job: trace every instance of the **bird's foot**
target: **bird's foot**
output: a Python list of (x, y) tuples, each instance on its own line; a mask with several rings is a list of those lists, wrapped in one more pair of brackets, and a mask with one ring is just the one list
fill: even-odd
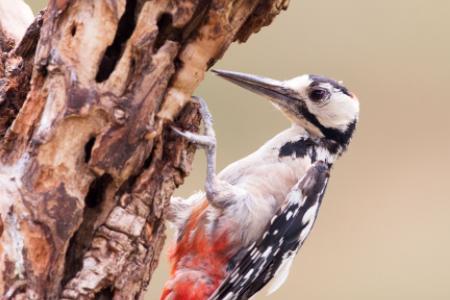
[(183, 132), (176, 128), (172, 127), (174, 131), (196, 145), (205, 149), (207, 161), (207, 174), (205, 184), (206, 197), (211, 204), (217, 207), (224, 207), (225, 203), (228, 199), (230, 194), (230, 185), (217, 179), (216, 172), (216, 140), (215, 133), (212, 122), (212, 118), (205, 101), (199, 97), (194, 97), (194, 99), (198, 101), (200, 105), (200, 112), (204, 125), (204, 129), (203, 134), (198, 134), (190, 132)]
[(199, 102), (200, 106), (200, 112), (204, 125), (204, 134), (197, 134), (192, 132), (186, 131), (187, 132), (182, 131), (177, 128), (173, 127), (172, 128), (176, 133), (193, 143), (200, 147), (207, 149), (215, 149), (216, 143), (215, 133), (212, 122), (212, 118), (211, 114), (208, 109), (206, 102), (202, 97), (193, 96), (194, 99)]

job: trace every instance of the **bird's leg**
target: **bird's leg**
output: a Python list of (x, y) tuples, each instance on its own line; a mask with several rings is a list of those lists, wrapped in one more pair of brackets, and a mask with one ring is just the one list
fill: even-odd
[(192, 97), (199, 102), (200, 106), (200, 111), (204, 125), (204, 135), (197, 134), (190, 132), (183, 132), (174, 127), (173, 129), (175, 132), (189, 140), (190, 142), (194, 143), (198, 146), (204, 148), (206, 153), (207, 159), (207, 176), (206, 181), (207, 193), (208, 191), (208, 186), (214, 185), (216, 178), (216, 140), (215, 133), (212, 122), (212, 117), (208, 109), (206, 102), (202, 98), (198, 97)]
[(204, 125), (204, 133), (203, 135), (190, 132), (183, 132), (173, 127), (173, 130), (178, 134), (184, 137), (196, 145), (205, 149), (207, 160), (207, 173), (205, 187), (206, 196), (209, 202), (214, 206), (220, 208), (226, 207), (230, 201), (232, 201), (236, 192), (234, 187), (228, 183), (217, 178), (216, 169), (216, 143), (215, 130), (214, 132), (212, 117), (208, 109), (206, 102), (200, 97), (192, 97), (200, 103), (200, 111)]

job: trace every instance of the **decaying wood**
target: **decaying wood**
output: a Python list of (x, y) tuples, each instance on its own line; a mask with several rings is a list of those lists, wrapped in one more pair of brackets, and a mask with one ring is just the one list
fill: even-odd
[(40, 32), (40, 28), (42, 24), (42, 14), (40, 14), (28, 28), (24, 34), (22, 41), (16, 41), (6, 36), (2, 39), (0, 30), (0, 40), (6, 41), (6, 45), (2, 49), (0, 68), (0, 74), (1, 78), (0, 85), (0, 138), (4, 137), (7, 130), (12, 123), (18, 113), (24, 102), (30, 89), (30, 82), (33, 65), (34, 54), (38, 41)]
[(130, 299), (141, 298), (155, 268), (165, 239), (164, 214), (170, 195), (189, 173), (194, 148), (172, 134), (171, 125), (196, 132), (200, 122), (196, 103), (190, 101), (191, 95), (203, 78), (205, 71), (221, 57), (233, 40), (246, 40), (251, 33), (268, 24), (288, 4), (286, 0), (115, 0), (101, 1), (79, 0), (50, 0), (46, 11), (31, 24), (22, 40), (0, 23), (1, 60), (0, 65), (0, 133), (2, 137), (0, 148), (0, 226), (0, 292), (6, 299)]
[[(35, 22), (30, 26), (33, 21), (33, 17), (31, 9), (21, 0), (4, 0), (0, 2), (0, 138), (3, 138), (7, 129), (11, 124), (17, 114), (25, 99), (29, 88), (29, 82), (31, 77), (33, 53), (39, 36), (39, 26), (42, 21), (41, 17), (36, 18)], [(26, 38), (20, 40), (26, 32)]]

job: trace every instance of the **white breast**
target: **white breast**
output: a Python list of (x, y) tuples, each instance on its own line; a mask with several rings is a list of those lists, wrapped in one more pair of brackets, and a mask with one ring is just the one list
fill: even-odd
[[(279, 157), (280, 148), (289, 141), (297, 140), (301, 137), (308, 137), (307, 132), (302, 128), (296, 126), (284, 131), (269, 141), (255, 152), (244, 158), (231, 164), (219, 173), (219, 178), (245, 191), (246, 196), (238, 200), (235, 205), (228, 208), (220, 218), (222, 223), (218, 227), (227, 227), (227, 231), (234, 233), (233, 239), (237, 239), (241, 244), (246, 245), (250, 244), (261, 236), (268, 222), (284, 202), (291, 189), (306, 172), (312, 163), (309, 157), (302, 158), (292, 157)], [(211, 211), (209, 220), (213, 221), (217, 216), (216, 212)], [(230, 224), (235, 224), (236, 230), (230, 230)]]

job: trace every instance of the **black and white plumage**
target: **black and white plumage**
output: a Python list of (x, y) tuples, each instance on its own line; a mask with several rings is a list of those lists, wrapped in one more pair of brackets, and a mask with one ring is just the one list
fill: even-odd
[(310, 168), (304, 177), (292, 190), (288, 195), (287, 202), (270, 221), (261, 239), (244, 250), (239, 256), (239, 260), (222, 284), (209, 300), (225, 300), (248, 299), (261, 289), (277, 275), (283, 277), (273, 284), (272, 289), (277, 289), (285, 278), (295, 255), (310, 232), (315, 221), (327, 184), (329, 176), (329, 166), (320, 160)]
[(227, 71), (214, 71), (220, 76), (246, 89), (264, 96), (291, 121), (292, 126), (272, 138), (253, 153), (231, 164), (216, 175), (216, 141), (211, 118), (205, 102), (199, 98), (206, 134), (201, 135), (180, 131), (174, 128), (176, 132), (205, 149), (207, 156), (207, 173), (204, 193), (197, 193), (187, 199), (173, 198), (169, 219), (178, 229), (177, 242), (172, 260), (172, 275), (165, 288), (162, 299), (180, 299), (199, 300), (214, 299), (237, 300), (249, 298), (271, 281), (274, 290), (280, 286), (286, 278), (294, 257), (309, 234), (316, 218), (328, 180), (330, 169), (337, 158), (346, 150), (356, 126), (359, 113), (359, 103), (356, 97), (339, 82), (316, 75), (303, 75), (284, 82), (242, 73)]

